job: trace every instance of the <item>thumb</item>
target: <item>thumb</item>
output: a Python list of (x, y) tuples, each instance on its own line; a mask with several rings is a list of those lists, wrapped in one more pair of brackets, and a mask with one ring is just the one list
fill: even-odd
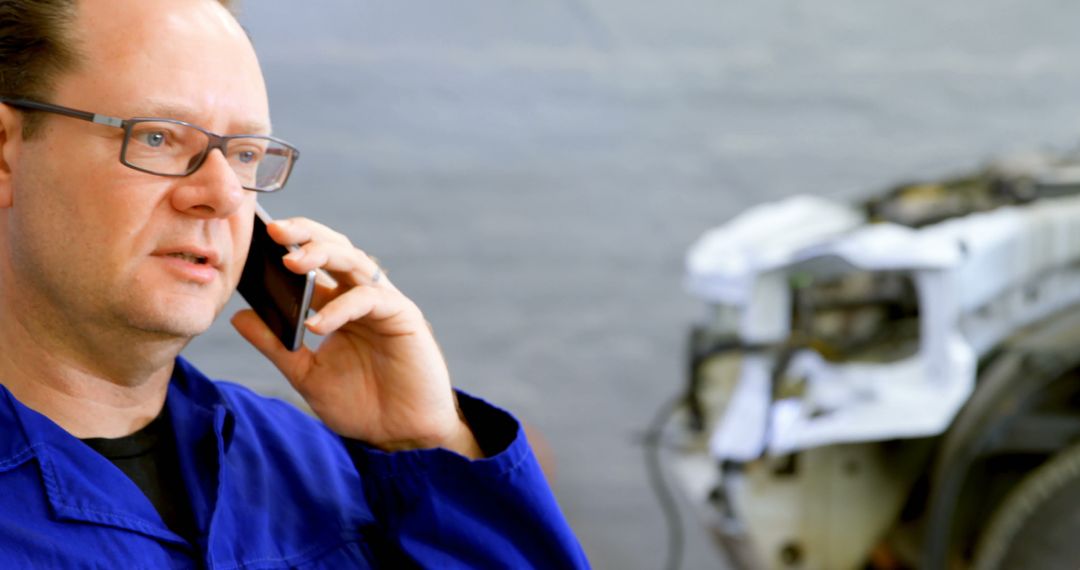
[(250, 309), (245, 309), (234, 314), (230, 321), (239, 334), (275, 365), (291, 383), (295, 383), (303, 377), (310, 365), (312, 354), (306, 345), (294, 352), (287, 349), (254, 311)]

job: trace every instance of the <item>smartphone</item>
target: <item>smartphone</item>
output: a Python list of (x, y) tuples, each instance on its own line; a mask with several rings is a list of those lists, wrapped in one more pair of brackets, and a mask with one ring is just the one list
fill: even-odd
[(294, 273), (285, 266), (282, 257), (298, 246), (283, 246), (273, 241), (266, 230), (273, 218), (257, 203), (251, 243), (242, 275), (237, 290), (263, 321), (290, 351), (296, 351), (303, 345), (304, 325), (310, 306), (316, 275), (315, 270), (304, 274)]

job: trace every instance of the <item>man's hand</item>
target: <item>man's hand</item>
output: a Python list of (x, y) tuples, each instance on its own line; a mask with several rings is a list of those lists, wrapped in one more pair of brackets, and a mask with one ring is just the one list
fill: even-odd
[(443, 447), (474, 459), (483, 456), (477, 442), (459, 414), (446, 365), (429, 326), (418, 307), (396, 288), (370, 256), (353, 246), (345, 236), (304, 217), (276, 221), (267, 227), (271, 237), (280, 244), (300, 244), (301, 249), (284, 256), (286, 267), (299, 274), (321, 268), (337, 282), (318, 279), (311, 306), (318, 312), (305, 322), (312, 333), (327, 336), (316, 352), (305, 346), (295, 352), (288, 351), (251, 309), (238, 312), (231, 320), (238, 332), (274, 363), (327, 426), (340, 435), (389, 451)]

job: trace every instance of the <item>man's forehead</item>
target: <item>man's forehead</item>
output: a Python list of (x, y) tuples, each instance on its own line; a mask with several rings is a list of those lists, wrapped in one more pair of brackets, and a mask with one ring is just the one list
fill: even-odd
[(232, 15), (215, 0), (80, 0), (76, 27), (76, 42), (83, 57), (82, 65), (58, 84), (59, 103), (75, 107), (78, 100), (87, 109), (118, 117), (159, 117), (183, 120), (222, 134), (269, 134), (270, 128), (264, 81), (249, 38)]
[[(206, 128), (212, 127), (206, 124), (208, 113), (187, 102), (156, 99), (150, 99), (139, 102), (133, 102), (130, 106), (131, 110), (129, 118), (140, 117), (168, 118), (182, 120)], [(271, 125), (269, 121), (253, 117), (236, 117), (221, 121), (227, 128), (227, 132), (220, 134), (263, 134), (267, 135), (271, 133)], [(215, 126), (213, 128), (223, 128)]]

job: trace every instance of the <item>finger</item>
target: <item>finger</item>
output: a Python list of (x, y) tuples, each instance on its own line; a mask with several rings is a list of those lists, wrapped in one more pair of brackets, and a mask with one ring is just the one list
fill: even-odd
[(340, 281), (344, 279), (348, 285), (370, 285), (374, 283), (374, 276), (382, 271), (374, 260), (355, 247), (337, 243), (317, 241), (311, 241), (283, 257), (286, 266), (291, 270), (301, 274), (316, 269), (323, 269), (334, 279)]
[(245, 309), (234, 314), (230, 321), (237, 332), (275, 365), (290, 382), (305, 376), (307, 369), (311, 366), (312, 352), (305, 346), (294, 352), (287, 349), (254, 311), (250, 309)]
[(317, 278), (310, 305), (311, 309), (317, 312), (323, 308), (327, 303), (341, 294), (345, 289), (338, 286), (336, 282), (332, 285), (320, 282)]
[(330, 288), (336, 288), (338, 285), (337, 281), (326, 272), (320, 269), (316, 272), (316, 283), (325, 287)]
[[(349, 287), (339, 285), (336, 281), (330, 280), (325, 282), (317, 278), (310, 305), (313, 311), (319, 311), (328, 303), (349, 289)], [(397, 289), (387, 279), (384, 275), (379, 282), (379, 287), (387, 289), (391, 291), (397, 292)]]
[(312, 333), (325, 336), (336, 330), (345, 324), (368, 316), (375, 308), (379, 301), (377, 294), (370, 288), (354, 287), (330, 300), (317, 312), (305, 321), (305, 324)]
[(335, 243), (352, 246), (348, 237), (324, 225), (307, 218), (297, 217), (272, 221), (268, 226), (268, 232), (273, 240), (282, 245), (302, 244), (312, 241), (321, 241)]
[[(364, 320), (375, 322), (387, 321), (401, 314), (408, 306), (404, 298), (396, 294), (388, 294), (382, 290), (369, 287), (354, 287), (327, 302), (319, 311), (305, 322), (309, 330), (316, 334), (327, 335), (350, 322)], [(380, 330), (381, 334), (392, 334), (403, 331)]]

